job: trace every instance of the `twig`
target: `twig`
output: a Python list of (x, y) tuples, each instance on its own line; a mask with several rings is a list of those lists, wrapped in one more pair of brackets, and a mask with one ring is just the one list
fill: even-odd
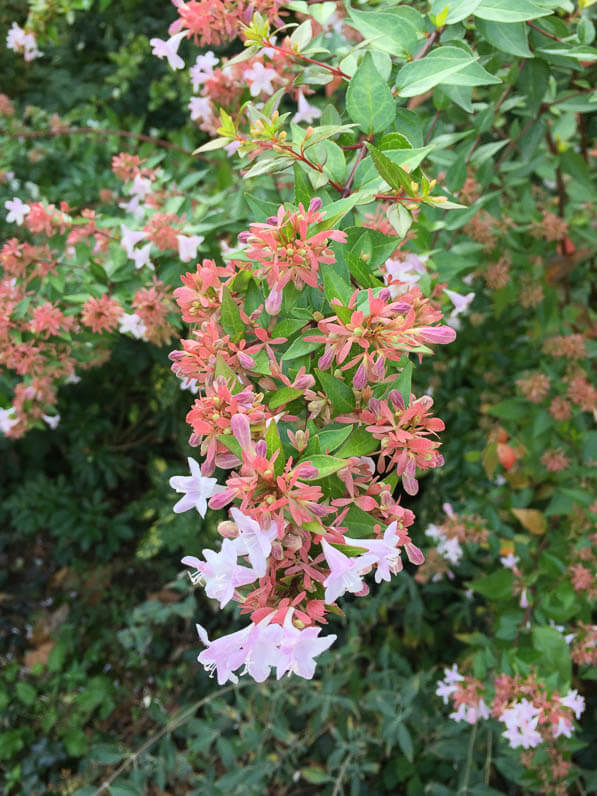
[(492, 756), (492, 745), (493, 735), (491, 729), (488, 729), (487, 753), (486, 757), (485, 766), (485, 772), (484, 781), (486, 785), (489, 785), (490, 779)]
[[(564, 211), (566, 200), (566, 190), (561, 167), (558, 162), (556, 169), (556, 180), (558, 192), (558, 213), (560, 217), (564, 218)], [(546, 132), (546, 140), (550, 151), (555, 157), (559, 154), (548, 125)]]
[(339, 796), (343, 778), (346, 770), (350, 761), (352, 756), (350, 751), (344, 760), (334, 783), (334, 788), (331, 796)]
[(90, 127), (79, 127), (77, 128), (62, 128), (54, 130), (32, 131), (22, 131), (15, 133), (10, 133), (0, 130), (0, 135), (6, 135), (10, 138), (20, 138), (33, 139), (66, 136), (77, 134), (89, 134), (107, 137), (112, 135), (122, 137), (131, 138), (145, 142), (153, 143), (163, 148), (180, 152), (192, 158), (193, 152), (182, 147), (165, 140), (129, 131)]
[(530, 21), (527, 20), (527, 25), (535, 30), (541, 34), (549, 38), (558, 42), (562, 43), (562, 41), (559, 37), (544, 30), (539, 27)]
[(469, 789), (468, 784), (472, 765), (472, 761), (477, 728), (477, 723), (474, 723), (472, 729), (468, 749), (466, 766), (463, 786), (458, 790), (458, 794), (462, 793), (466, 796)]
[(249, 680), (245, 680), (235, 685), (231, 685), (221, 689), (199, 700), (187, 709), (167, 723), (160, 731), (150, 738), (136, 751), (126, 758), (107, 780), (96, 790), (93, 796), (102, 796), (108, 789), (112, 783), (130, 764), (135, 762), (139, 757), (165, 735), (182, 725), (189, 718), (201, 707), (211, 701), (231, 691), (237, 690), (253, 682)]
[(354, 181), (355, 176), (358, 166), (362, 160), (366, 153), (367, 149), (366, 143), (362, 143), (352, 168), (348, 179), (343, 189), (342, 194), (342, 198), (347, 197), (351, 192), (352, 185)]
[(351, 77), (338, 68), (317, 60), (311, 58), (283, 47), (276, 45), (269, 40), (263, 42), (263, 46), (279, 52), (289, 57), (294, 57), (325, 69), (331, 72), (334, 76), (343, 78), (348, 81), (352, 78)]
[(443, 28), (436, 28), (430, 35), (419, 53), (413, 57), (412, 61), (418, 60), (424, 57), (439, 39), (443, 31)]
[[(498, 111), (512, 89), (513, 85), (509, 84), (503, 92), (495, 106), (494, 113)], [(482, 135), (483, 134), (479, 133), (476, 138), (466, 160), (467, 165), (469, 163), (480, 142)], [(523, 63), (520, 72), (524, 67), (524, 61)]]

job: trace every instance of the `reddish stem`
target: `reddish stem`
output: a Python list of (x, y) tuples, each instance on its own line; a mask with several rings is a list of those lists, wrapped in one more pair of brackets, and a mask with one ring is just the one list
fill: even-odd
[(336, 76), (344, 79), (348, 81), (351, 77), (338, 68), (332, 66), (285, 48), (274, 44), (268, 40), (262, 44), (264, 46), (273, 49), (285, 55), (295, 57), (325, 69), (329, 71)]

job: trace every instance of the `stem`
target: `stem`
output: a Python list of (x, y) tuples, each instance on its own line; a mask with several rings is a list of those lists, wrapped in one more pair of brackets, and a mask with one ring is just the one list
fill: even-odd
[[(509, 84), (504, 91), (496, 104), (494, 109), (494, 113), (498, 111), (512, 89), (513, 85)], [(483, 134), (479, 133), (476, 138), (466, 160), (467, 165), (469, 163), (480, 142), (482, 135)], [(524, 61), (520, 71), (524, 68)]]
[(190, 157), (193, 156), (193, 152), (163, 139), (160, 139), (145, 135), (124, 130), (119, 130), (89, 127), (79, 127), (77, 128), (68, 128), (56, 130), (32, 131), (23, 131), (16, 133), (9, 133), (0, 129), (0, 135), (6, 135), (10, 138), (15, 139), (23, 138), (30, 139), (46, 138), (79, 134), (89, 134), (107, 137), (112, 135), (134, 139), (145, 142), (153, 143), (163, 148), (180, 152)]
[(492, 745), (493, 735), (491, 729), (488, 729), (487, 752), (485, 764), (485, 772), (484, 781), (486, 785), (489, 785), (490, 779), (492, 756)]
[(291, 56), (302, 59), (306, 62), (316, 65), (329, 71), (336, 76), (348, 81), (352, 78), (340, 69), (311, 58), (304, 55), (274, 44), (269, 39), (263, 42), (263, 46), (279, 52), (287, 56)]
[(221, 696), (226, 693), (243, 687), (251, 683), (250, 679), (234, 685), (227, 686), (199, 700), (192, 705), (180, 714), (169, 721), (160, 731), (150, 738), (136, 751), (126, 758), (116, 770), (95, 792), (92, 796), (102, 796), (108, 789), (112, 783), (128, 766), (137, 761), (139, 757), (166, 734), (181, 726), (185, 722), (201, 707), (216, 698)]
[(527, 25), (541, 34), (549, 38), (558, 42), (562, 43), (562, 41), (559, 37), (544, 30), (539, 27), (530, 21), (527, 20)]
[(347, 197), (351, 192), (352, 184), (353, 184), (357, 168), (360, 163), (365, 155), (367, 150), (366, 143), (362, 143), (352, 168), (348, 179), (343, 189), (342, 194), (342, 198)]
[(472, 761), (477, 729), (477, 724), (476, 721), (472, 728), (468, 749), (467, 760), (463, 785), (458, 791), (459, 795), (462, 792), (466, 796), (468, 789), (468, 784), (472, 765)]
[(353, 753), (349, 753), (344, 760), (340, 769), (337, 777), (335, 781), (332, 796), (339, 796), (343, 778), (351, 758), (352, 754)]
[[(560, 217), (564, 218), (564, 211), (566, 200), (566, 194), (565, 185), (561, 168), (558, 162), (556, 169), (556, 179), (558, 191), (558, 213)], [(557, 157), (558, 151), (548, 126), (546, 133), (546, 139), (550, 153)]]
[(439, 39), (443, 31), (443, 28), (436, 28), (429, 36), (423, 47), (419, 53), (413, 57), (412, 61), (418, 60), (424, 57), (429, 51), (432, 47)]

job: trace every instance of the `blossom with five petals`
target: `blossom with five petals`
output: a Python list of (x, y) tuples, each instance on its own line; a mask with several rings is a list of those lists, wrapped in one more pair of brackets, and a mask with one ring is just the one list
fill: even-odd
[(170, 486), (178, 492), (186, 494), (173, 506), (174, 513), (181, 513), (194, 508), (204, 518), (207, 510), (207, 500), (214, 495), (224, 491), (224, 487), (217, 484), (216, 478), (206, 477), (201, 474), (200, 466), (194, 458), (188, 456), (188, 460), (191, 476), (175, 476), (169, 479)]
[(209, 597), (219, 600), (221, 609), (231, 600), (237, 587), (246, 585), (257, 580), (258, 574), (254, 569), (241, 566), (237, 563), (238, 547), (233, 540), (224, 538), (220, 553), (210, 549), (203, 549), (204, 562), (193, 556), (186, 556), (182, 559), (182, 563), (195, 569), (196, 573), (190, 575), (193, 582), (204, 581), (206, 593)]

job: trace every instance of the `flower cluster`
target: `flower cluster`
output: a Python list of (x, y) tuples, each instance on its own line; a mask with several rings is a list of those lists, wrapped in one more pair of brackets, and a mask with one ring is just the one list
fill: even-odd
[(18, 53), (22, 53), (25, 61), (30, 61), (42, 56), (44, 54), (38, 49), (37, 42), (35, 35), (31, 32), (27, 32), (14, 21), (6, 37), (6, 44), (7, 48)]
[(113, 158), (113, 173), (124, 181), (127, 193), (118, 204), (127, 214), (119, 228), (102, 212), (86, 208), (74, 213), (64, 201), (59, 207), (42, 201), (24, 201), (19, 195), (5, 202), (6, 222), (23, 228), (24, 237), (10, 237), (0, 248), (0, 365), (14, 373), (12, 404), (3, 410), (2, 434), (19, 437), (31, 426), (43, 422), (55, 428), (57, 385), (78, 381), (77, 371), (104, 363), (109, 356), (111, 338), (116, 332), (162, 346), (170, 341), (175, 331), (172, 290), (156, 274), (155, 259), (174, 256), (185, 262), (195, 258), (203, 239), (183, 217), (164, 212), (164, 204), (177, 191), (159, 170), (147, 168), (136, 154), (121, 153)]
[[(311, 678), (314, 658), (331, 644), (331, 637), (320, 638), (317, 626), (345, 593), (367, 594), (367, 574), (373, 571), (375, 582), (388, 581), (402, 570), (405, 559), (420, 566), (424, 557), (408, 533), (415, 516), (394, 498), (391, 478), (400, 475), (406, 492), (416, 493), (416, 472), (441, 465), (436, 436), (444, 424), (430, 415), (432, 398), (411, 396), (407, 405), (399, 391), (385, 387), (405, 365), (402, 358), (432, 342), (450, 342), (455, 331), (436, 325), (442, 314), (417, 288), (393, 303), (385, 287), (378, 298), (370, 291), (355, 292), (344, 315), (340, 306), (336, 318), (345, 330), (335, 380), (346, 396), (341, 406), (328, 391), (329, 350), (337, 352), (331, 318), (317, 323), (326, 336), (312, 335), (312, 309), (294, 319), (277, 321), (287, 294), (325, 301), (322, 267), (337, 262), (331, 243), (343, 245), (347, 235), (339, 230), (320, 227), (325, 220), (318, 197), (306, 207), (280, 208), (277, 214), (239, 234), (244, 259), (228, 259), (222, 267), (207, 259), (181, 278), (184, 286), (174, 292), (184, 318), (191, 324), (192, 334), (171, 356), (173, 372), (197, 385), (197, 395), (186, 419), (192, 430), (189, 442), (206, 457), (201, 465), (190, 458), (191, 476), (174, 476), (170, 485), (183, 494), (174, 511), (227, 509), (230, 515), (217, 527), (223, 539), (220, 551), (204, 549), (202, 559), (187, 555), (183, 562), (192, 568), (191, 578), (223, 607), (232, 599), (241, 604), (241, 612), (250, 614), (252, 623), (243, 630), (210, 643), (201, 629), (201, 639), (209, 646), (198, 658), (208, 669), (216, 668), (219, 682), (234, 679), (239, 668), (257, 679), (290, 671)], [(361, 377), (363, 339), (386, 369), (367, 369)], [(296, 365), (293, 351), (315, 351), (320, 370), (310, 370), (304, 358)], [(368, 439), (366, 457), (350, 444), (355, 433)], [(213, 477), (216, 468), (226, 473), (223, 483)], [(369, 312), (356, 308), (364, 296)], [(332, 476), (335, 486), (331, 491), (325, 481)]]
[(550, 762), (549, 770), (544, 772), (545, 782), (553, 785), (564, 780), (570, 766), (557, 742), (560, 737), (571, 738), (574, 728), (574, 720), (580, 718), (585, 708), (585, 698), (572, 688), (564, 696), (555, 690), (548, 696), (547, 685), (532, 674), (524, 678), (502, 674), (496, 676), (489, 690), (482, 682), (469, 676), (461, 675), (455, 663), (451, 669), (444, 669), (444, 679), (438, 682), (436, 692), (447, 705), (450, 700), (455, 710), (449, 716), (456, 721), (463, 721), (473, 724), (482, 719), (488, 719), (492, 716), (502, 722), (505, 728), (502, 734), (511, 748), (524, 750), (521, 759), (524, 765), (533, 766), (533, 756), (527, 752), (541, 745), (547, 749)]

